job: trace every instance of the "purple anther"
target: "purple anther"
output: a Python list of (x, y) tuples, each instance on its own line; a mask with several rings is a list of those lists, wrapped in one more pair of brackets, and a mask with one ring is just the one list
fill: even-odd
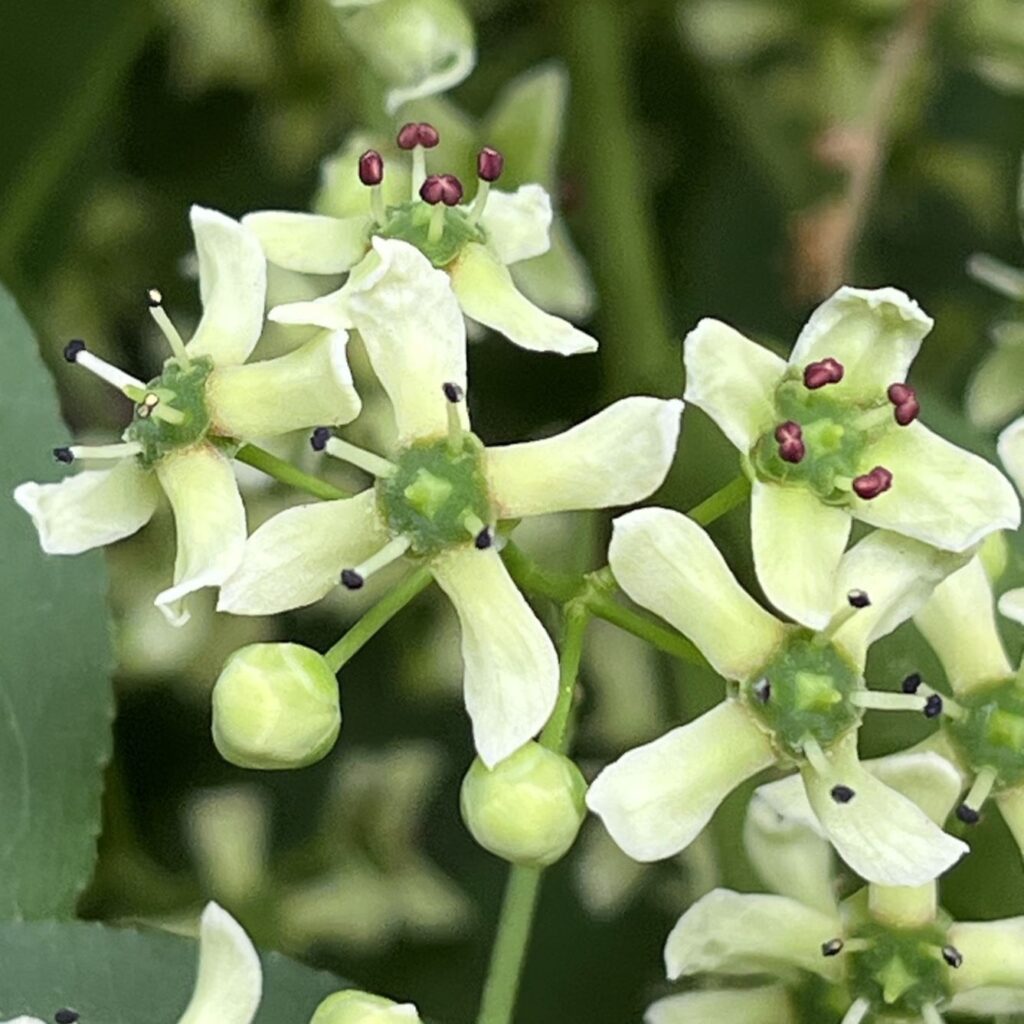
[(381, 183), (384, 173), (384, 164), (380, 153), (371, 149), (363, 153), (359, 158), (358, 169), (359, 178), (362, 184), (368, 186), (375, 186)]
[(454, 404), (460, 402), (464, 397), (464, 392), (462, 387), (453, 382), (447, 382), (442, 385), (442, 390), (445, 397), (449, 402)]
[(778, 426), (773, 434), (778, 444), (780, 458), (784, 461), (795, 464), (801, 462), (805, 456), (806, 450), (802, 437), (802, 430), (799, 424), (794, 421), (786, 421)]
[(480, 179), (487, 182), (493, 182), (499, 179), (503, 171), (504, 157), (498, 150), (486, 146), (480, 150), (477, 159), (477, 172)]
[(494, 538), (490, 527), (485, 527), (474, 537), (474, 544), (477, 550), (485, 550), (490, 548), (493, 544)]
[(840, 938), (835, 938), (826, 942), (821, 945), (821, 952), (824, 957), (833, 957), (838, 955), (844, 948), (844, 941)]
[(406, 123), (399, 131), (396, 140), (398, 147), (403, 150), (410, 150), (419, 144), (419, 133), (420, 125), (417, 123)]
[(963, 803), (956, 810), (956, 817), (965, 824), (970, 825), (976, 825), (980, 820), (981, 816), (979, 811)]
[(314, 429), (310, 437), (310, 444), (312, 449), (317, 452), (321, 452), (325, 450), (326, 445), (331, 436), (331, 432), (329, 428), (322, 426)]
[(943, 701), (941, 695), (937, 694), (933, 694), (927, 697), (923, 711), (925, 717), (930, 719), (935, 718), (941, 715), (943, 710)]
[(823, 360), (811, 363), (805, 368), (803, 378), (805, 386), (811, 390), (816, 390), (827, 385), (839, 383), (842, 379), (845, 371), (843, 365), (830, 356)]
[(463, 197), (463, 189), (458, 177), (447, 175), (431, 175), (427, 177), (420, 189), (420, 197), (431, 206), (440, 203), (450, 207), (457, 205)]
[(64, 464), (71, 464), (74, 460), (74, 456), (70, 448), (71, 447), (62, 446), (64, 447), (57, 447), (52, 450), (53, 455), (56, 460)]
[(861, 609), (871, 606), (871, 601), (867, 592), (857, 589), (849, 591), (847, 595), (848, 604), (853, 608), (857, 609)]
[(365, 581), (363, 575), (352, 569), (344, 569), (341, 574), (341, 582), (348, 590), (357, 590), (362, 588)]
[(79, 354), (87, 349), (85, 342), (80, 339), (73, 339), (67, 343), (63, 350), (63, 355), (66, 361), (70, 363), (75, 363)]
[(855, 791), (848, 786), (841, 784), (836, 784), (830, 791), (830, 795), (834, 802), (841, 804), (846, 804), (853, 800), (855, 796)]
[(954, 969), (958, 969), (962, 966), (964, 958), (961, 952), (955, 947), (951, 945), (947, 945), (942, 948), (941, 954), (944, 960), (948, 966)]
[(857, 477), (853, 480), (852, 487), (857, 496), (864, 500), (872, 500), (890, 489), (893, 477), (891, 472), (884, 467), (876, 466), (868, 473)]
[(902, 692), (906, 694), (915, 694), (921, 686), (923, 682), (921, 674), (915, 672), (905, 677), (901, 685)]

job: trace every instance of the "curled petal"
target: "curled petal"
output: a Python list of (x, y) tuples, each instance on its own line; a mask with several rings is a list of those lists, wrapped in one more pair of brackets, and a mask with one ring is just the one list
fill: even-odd
[(1018, 588), (1004, 593), (999, 599), (998, 608), (1002, 615), (1014, 621), (1024, 625), (1024, 588)]
[(735, 1022), (745, 1024), (797, 1024), (799, 1018), (783, 985), (749, 989), (688, 992), (663, 998), (650, 1006), (645, 1013), (644, 1024), (709, 1024), (713, 1022)]
[(256, 235), (268, 261), (287, 269), (312, 274), (334, 274), (348, 271), (363, 258), (368, 250), (372, 221), (368, 214), (342, 218), (297, 212), (261, 211), (243, 217), (243, 224)]
[(616, 843), (634, 859), (647, 862), (669, 857), (688, 846), (705, 827), (724, 798), (742, 782), (776, 761), (769, 739), (740, 704), (729, 699), (689, 724), (675, 729), (656, 740), (627, 752), (600, 773), (587, 793), (587, 805), (600, 816)]
[[(963, 956), (963, 963), (957, 971), (951, 972), (950, 979), (956, 993), (965, 993), (978, 989), (1005, 988), (1024, 989), (1024, 916), (981, 922), (959, 922), (952, 925), (948, 933), (949, 941)], [(1024, 1006), (1024, 993), (1021, 994), (1019, 1006)]]
[(999, 437), (998, 448), (999, 457), (1020, 491), (1024, 494), (1024, 416), (1006, 428)]
[(481, 222), (487, 233), (488, 245), (503, 264), (509, 265), (541, 255), (549, 250), (552, 218), (551, 200), (545, 189), (535, 183), (521, 186), (514, 194), (495, 189), (490, 192)]
[(210, 356), (217, 366), (243, 363), (256, 344), (263, 327), (266, 290), (266, 261), (257, 239), (244, 225), (218, 212), (193, 205), (190, 216), (196, 247), (203, 314), (188, 347), (189, 354)]
[(487, 467), (492, 497), (506, 519), (559, 511), (603, 508), (633, 503), (651, 494), (663, 481), (674, 458), (683, 406), (679, 400), (662, 400), (649, 397), (631, 397), (618, 402), (566, 432), (539, 441), (487, 448)]
[(472, 723), (476, 748), (484, 764), (491, 768), (536, 735), (551, 715), (558, 693), (559, 661), (552, 641), (507, 572), (494, 548), (480, 551), (471, 544), (444, 552), (431, 562), (432, 575), (454, 604), (461, 625), (465, 702)]
[(85, 470), (56, 484), (23, 483), (14, 490), (13, 498), (31, 517), (38, 532), (42, 549), (49, 554), (76, 554), (112, 543), (133, 534), (150, 520), (159, 501), (160, 489), (152, 472), (142, 468), (135, 458), (128, 458), (107, 470)]
[(371, 489), (352, 498), (298, 506), (274, 516), (253, 533), (246, 543), (242, 560), (237, 570), (221, 587), (218, 610), (241, 615), (264, 615), (312, 604), (338, 585), (341, 569), (359, 564), (388, 542), (388, 534), (377, 513), (375, 492)]
[(597, 341), (568, 322), (543, 311), (519, 292), (504, 264), (482, 244), (469, 243), (448, 267), (454, 291), (466, 316), (502, 334), (515, 344), (528, 350), (553, 352), (564, 355), (597, 351)]
[(785, 636), (785, 626), (763, 609), (741, 588), (707, 533), (701, 527), (678, 512), (659, 508), (645, 508), (628, 513), (615, 519), (608, 559), (616, 580), (630, 598), (663, 618), (691, 639), (721, 675), (734, 680), (746, 680), (768, 661)]

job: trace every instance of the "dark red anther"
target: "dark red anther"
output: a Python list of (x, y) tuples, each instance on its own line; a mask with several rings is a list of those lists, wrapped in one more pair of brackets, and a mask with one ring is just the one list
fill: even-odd
[(358, 170), (359, 178), (362, 184), (368, 186), (375, 186), (380, 184), (384, 175), (384, 164), (380, 153), (371, 149), (362, 154), (359, 159)]
[(485, 146), (479, 153), (477, 159), (477, 172), (480, 179), (487, 182), (493, 182), (498, 180), (503, 172), (504, 158), (500, 152), (493, 148)]
[(828, 357), (823, 360), (811, 363), (804, 369), (804, 385), (811, 390), (815, 390), (830, 384), (839, 383), (843, 378), (845, 370), (842, 364), (832, 357)]
[(894, 383), (887, 389), (887, 396), (889, 400), (895, 407), (894, 416), (898, 425), (907, 426), (919, 417), (920, 407), (914, 388), (904, 383)]
[(426, 202), (431, 205), (442, 203), (447, 206), (455, 206), (460, 202), (463, 196), (463, 187), (457, 176), (447, 175), (431, 175), (427, 177), (420, 189), (420, 197)]
[(868, 473), (857, 477), (853, 480), (852, 487), (857, 496), (865, 500), (872, 500), (891, 488), (893, 476), (891, 472), (884, 467), (876, 466)]
[(404, 150), (411, 150), (417, 145), (427, 149), (435, 148), (439, 142), (439, 133), (430, 123), (407, 123), (400, 130), (397, 136), (397, 145)]
[(435, 148), (439, 143), (439, 134), (435, 127), (428, 123), (420, 123), (418, 126), (418, 144), (427, 149)]
[(784, 461), (795, 464), (801, 462), (805, 456), (806, 451), (802, 436), (802, 431), (800, 425), (794, 421), (786, 421), (775, 428), (774, 437), (778, 444), (780, 458)]

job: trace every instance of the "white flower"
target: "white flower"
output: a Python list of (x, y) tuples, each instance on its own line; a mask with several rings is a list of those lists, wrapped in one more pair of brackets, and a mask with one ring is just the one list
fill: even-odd
[(932, 433), (917, 420), (919, 408), (915, 393), (904, 378), (932, 322), (911, 299), (896, 289), (863, 290), (843, 287), (817, 309), (806, 324), (787, 362), (720, 322), (705, 319), (686, 338), (687, 399), (707, 412), (744, 456), (744, 466), (753, 483), (751, 523), (755, 564), (760, 582), (772, 603), (789, 615), (820, 628), (825, 620), (814, 618), (826, 605), (854, 518), (950, 551), (965, 552), (993, 531), (1020, 525), (1020, 504), (1009, 483), (991, 464)]
[(174, 352), (157, 378), (145, 384), (98, 358), (77, 340), (65, 348), (65, 358), (102, 378), (135, 402), (134, 417), (120, 444), (92, 447), (74, 445), (54, 450), (58, 460), (105, 464), (110, 468), (88, 469), (57, 484), (24, 483), (15, 490), (14, 498), (33, 518), (44, 550), (52, 554), (73, 554), (115, 542), (139, 530), (154, 514), (162, 488), (174, 511), (178, 534), (174, 584), (156, 597), (156, 604), (176, 626), (189, 619), (182, 600), (192, 591), (222, 583), (239, 564), (246, 536), (245, 516), (230, 458), (240, 441), (292, 431), (322, 422), (348, 423), (360, 410), (345, 358), (346, 333), (319, 334), (303, 347), (280, 359), (243, 365), (258, 340), (263, 322), (266, 264), (257, 239), (239, 223), (215, 211), (193, 206), (191, 220), (198, 254), (203, 316), (187, 346), (164, 312), (158, 292), (150, 292), (151, 311)]
[(378, 478), (376, 487), (349, 499), (299, 506), (276, 516), (251, 535), (239, 570), (222, 587), (219, 608), (238, 614), (267, 614), (316, 602), (342, 581), (356, 589), (371, 572), (407, 553), (424, 561), (455, 607), (461, 623), (465, 697), (479, 754), (490, 768), (537, 733), (550, 714), (557, 694), (557, 657), (549, 637), (507, 573), (494, 544), (496, 522), (551, 512), (599, 508), (630, 503), (649, 495), (663, 480), (674, 455), (682, 403), (643, 397), (626, 398), (569, 431), (541, 441), (487, 448), (470, 432), (463, 399), (466, 381), (464, 320), (444, 277), (413, 247), (402, 241), (375, 239), (373, 256), (351, 276), (345, 306), (351, 325), (359, 330), (372, 364), (391, 400), (400, 444), (390, 461), (319, 433), (313, 439), (332, 454), (360, 465)]
[[(497, 151), (485, 147), (479, 154), (480, 187), (473, 204), (462, 204), (463, 185), (452, 174), (425, 176), (425, 150), (437, 145), (438, 133), (428, 124), (406, 124), (398, 135), (398, 146), (413, 153), (410, 200), (386, 207), (381, 183), (386, 172), (381, 156), (371, 149), (359, 161), (359, 175), (371, 190), (373, 213), (338, 218), (313, 214), (267, 211), (250, 214), (243, 221), (257, 234), (271, 263), (312, 274), (360, 273), (373, 258), (372, 239), (399, 239), (414, 245), (437, 267), (444, 270), (465, 316), (497, 331), (525, 349), (571, 354), (595, 351), (598, 342), (566, 321), (542, 310), (520, 292), (507, 268), (549, 251), (552, 213), (549, 195), (538, 184), (525, 184), (512, 194), (490, 188), (500, 175), (504, 160)], [(280, 323), (309, 324), (335, 330), (350, 321), (346, 306), (352, 289), (351, 280), (341, 289), (314, 301), (288, 304), (271, 310), (270, 318)]]
[(625, 851), (640, 861), (663, 859), (683, 849), (701, 832), (724, 797), (741, 782), (773, 764), (797, 765), (818, 819), (843, 859), (866, 879), (888, 884), (919, 884), (940, 875), (967, 850), (964, 844), (944, 834), (910, 802), (866, 772), (857, 759), (857, 729), (865, 708), (920, 710), (933, 717), (942, 707), (933, 696), (868, 692), (862, 675), (869, 643), (894, 629), (920, 607), (938, 581), (963, 562), (962, 558), (884, 531), (876, 531), (848, 552), (839, 567), (835, 594), (810, 618), (829, 623), (823, 630), (785, 624), (760, 607), (740, 587), (708, 535), (687, 517), (669, 510), (648, 507), (617, 518), (608, 558), (618, 583), (630, 598), (669, 621), (696, 644), (719, 674), (738, 684), (732, 695), (702, 717), (622, 756), (596, 778), (586, 800)]

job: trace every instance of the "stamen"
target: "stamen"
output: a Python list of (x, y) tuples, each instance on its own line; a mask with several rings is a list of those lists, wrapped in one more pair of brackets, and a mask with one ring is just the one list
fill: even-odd
[(412, 151), (411, 199), (415, 200), (426, 177), (425, 150), (436, 147), (439, 142), (439, 134), (433, 126), (427, 123), (408, 123), (400, 129), (397, 138), (397, 143), (400, 149)]
[(130, 397), (129, 389), (133, 389), (138, 393), (145, 392), (145, 384), (90, 352), (82, 339), (74, 339), (65, 346), (64, 356), (67, 361), (80, 366)]
[(854, 790), (848, 786), (841, 784), (836, 784), (830, 791), (830, 795), (833, 801), (839, 804), (846, 804), (853, 800), (856, 794)]
[(925, 717), (931, 719), (939, 716), (943, 713), (944, 702), (942, 696), (935, 692), (927, 697), (924, 709), (924, 713)]
[(57, 461), (66, 464), (71, 464), (75, 459), (70, 447), (57, 447), (52, 450), (54, 457)]
[(841, 1024), (862, 1024), (871, 1008), (871, 1003), (867, 998), (861, 997), (856, 1000), (850, 1007), (842, 1019)]
[(494, 534), (490, 527), (486, 526), (474, 537), (474, 544), (477, 550), (485, 550), (490, 548), (494, 542)]
[(73, 445), (53, 449), (53, 454), (58, 461), (66, 464), (70, 464), (77, 459), (94, 460), (118, 460), (141, 454), (143, 449), (141, 444), (137, 442), (124, 442), (110, 445), (92, 446)]
[(830, 763), (817, 740), (812, 735), (807, 735), (802, 739), (801, 747), (805, 757), (817, 774), (823, 777), (828, 776), (832, 770)]
[(918, 418), (920, 411), (920, 406), (915, 389), (904, 383), (893, 383), (887, 390), (887, 397), (895, 408), (894, 414), (897, 425), (906, 426)]
[(443, 207), (454, 207), (463, 199), (463, 189), (458, 177), (447, 175), (432, 175), (425, 179), (419, 190), (420, 199), (435, 207), (432, 213), (428, 229), (428, 241), (432, 243), (439, 241), (443, 233), (445, 220)]
[(380, 153), (372, 149), (366, 151), (359, 157), (358, 172), (361, 183), (371, 188), (371, 209), (374, 219), (378, 226), (383, 226), (386, 214), (381, 186), (384, 174), (384, 164)]
[(777, 443), (780, 457), (784, 461), (795, 464), (802, 461), (806, 453), (806, 449), (802, 437), (802, 430), (799, 424), (794, 421), (786, 421), (775, 429), (774, 436)]
[(920, 694), (897, 693), (889, 691), (877, 691), (859, 690), (850, 694), (850, 702), (862, 708), (885, 711), (909, 711), (922, 712), (929, 719), (935, 717), (942, 712), (942, 698), (937, 694), (926, 695)]
[(963, 963), (963, 956), (957, 948), (951, 945), (947, 945), (942, 948), (941, 953), (943, 959), (947, 965), (954, 969), (959, 969)]
[(447, 402), (446, 406), (448, 439), (447, 446), (450, 453), (456, 454), (462, 450), (463, 440), (463, 430), (458, 408), (464, 397), (463, 389), (458, 385), (452, 382), (447, 382), (441, 386)]
[(828, 357), (822, 361), (810, 363), (805, 369), (803, 379), (805, 387), (810, 390), (817, 390), (827, 385), (839, 383), (843, 378), (845, 371), (844, 366), (832, 357)]
[(382, 478), (390, 477), (396, 473), (398, 468), (395, 464), (382, 457), (336, 437), (329, 437), (324, 443), (323, 449), (327, 454), (356, 466), (375, 477)]
[(485, 146), (479, 153), (477, 159), (477, 170), (479, 181), (479, 188), (469, 215), (470, 224), (476, 224), (482, 215), (488, 200), (491, 184), (499, 179), (503, 171), (504, 161), (503, 155), (495, 149)]
[(850, 591), (847, 596), (849, 605), (854, 609), (861, 609), (871, 606), (870, 596), (863, 590), (856, 589)]
[(344, 569), (341, 574), (341, 582), (347, 589), (354, 590), (360, 589), (364, 584), (366, 579), (398, 559), (410, 548), (411, 541), (404, 536), (398, 536), (387, 543), (377, 552), (358, 566)]
[(981, 769), (962, 804), (957, 808), (956, 815), (959, 820), (970, 825), (977, 824), (980, 820), (980, 810), (990, 794), (996, 780), (997, 773), (994, 768), (987, 766)]
[(823, 957), (834, 957), (844, 950), (844, 941), (840, 938), (834, 938), (822, 944), (821, 949)]
[(189, 366), (190, 362), (184, 341), (168, 316), (162, 305), (162, 296), (158, 289), (152, 288), (147, 293), (147, 299), (151, 315), (166, 338), (174, 356), (185, 367)]
[(934, 1004), (929, 1003), (922, 1006), (921, 1011), (924, 1024), (944, 1024), (944, 1019)]
[(771, 698), (771, 694), (772, 690), (770, 681), (766, 678), (762, 678), (751, 688), (755, 696), (761, 703), (768, 703)]
[(329, 439), (331, 438), (331, 433), (330, 428), (321, 426), (314, 429), (309, 440), (311, 448), (316, 452), (323, 452)]
[(835, 613), (825, 628), (815, 635), (813, 642), (816, 646), (825, 647), (851, 619), (861, 610), (871, 605), (870, 597), (864, 590), (851, 590), (847, 596), (847, 605)]
[(852, 482), (852, 488), (858, 497), (864, 500), (872, 500), (890, 489), (893, 477), (891, 472), (882, 466), (876, 466), (869, 473), (856, 477)]
[(161, 401), (160, 397), (153, 392), (145, 392), (142, 401), (136, 405), (136, 414), (139, 418), (146, 419), (153, 417), (159, 420), (175, 425), (180, 425), (187, 419), (183, 412)]
[(911, 694), (916, 693), (923, 683), (922, 676), (916, 672), (905, 677), (901, 684), (901, 688), (904, 693)]
[(62, 1008), (57, 1011), (54, 1016), (55, 1024), (76, 1024), (80, 1019), (80, 1014), (75, 1010), (68, 1008)]

